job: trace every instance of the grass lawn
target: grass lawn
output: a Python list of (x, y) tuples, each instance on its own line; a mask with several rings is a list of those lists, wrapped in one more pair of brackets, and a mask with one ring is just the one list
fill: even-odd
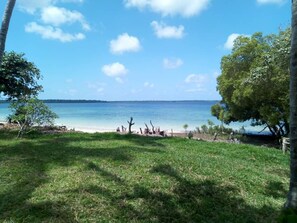
[(178, 138), (159, 138), (110, 134), (112, 133), (96, 134), (70, 133), (50, 135), (32, 134), (20, 140), (15, 140), (15, 134), (1, 131), (0, 136), (0, 222), (187, 222), (275, 222), (281, 208), (285, 201), (289, 179), (289, 155), (275, 149), (245, 145), (203, 142)]

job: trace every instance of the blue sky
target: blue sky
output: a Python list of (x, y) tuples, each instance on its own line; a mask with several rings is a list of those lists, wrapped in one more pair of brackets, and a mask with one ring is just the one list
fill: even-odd
[[(39, 95), (41, 99), (87, 99), (110, 100), (216, 100), (221, 98), (216, 89), (216, 78), (220, 73), (220, 59), (231, 52), (233, 40), (239, 35), (250, 35), (256, 32), (263, 32), (264, 34), (277, 33), (280, 28), (285, 28), (290, 25), (290, 19), (291, 1), (287, 0), (37, 0), (18, 0), (10, 25), (6, 46), (7, 51), (25, 52), (27, 60), (34, 62), (44, 76), (41, 82), (45, 91)], [(3, 13), (6, 1), (1, 1), (0, 8)]]

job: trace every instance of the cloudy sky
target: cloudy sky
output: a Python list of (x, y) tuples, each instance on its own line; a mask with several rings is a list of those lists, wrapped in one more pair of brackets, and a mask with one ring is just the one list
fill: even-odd
[[(220, 73), (220, 63), (221, 57), (231, 52), (233, 41), (238, 35), (249, 35), (259, 31), (265, 34), (277, 33), (280, 28), (285, 28), (290, 25), (290, 0), (153, 0), (18, 0), (12, 19), (7, 41), (7, 51), (25, 52), (27, 59), (35, 63), (40, 70), (43, 76), (41, 83), (44, 87), (44, 92), (39, 96), (44, 99), (87, 99), (110, 100), (206, 100), (221, 99), (216, 89), (216, 78)], [(6, 1), (0, 1), (0, 8), (3, 13)]]

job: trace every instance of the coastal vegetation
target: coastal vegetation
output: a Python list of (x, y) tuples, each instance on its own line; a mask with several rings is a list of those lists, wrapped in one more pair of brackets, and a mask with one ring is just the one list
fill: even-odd
[(252, 125), (262, 125), (270, 131), (272, 135), (281, 136), (289, 134), (289, 90), (290, 74), (289, 69), (291, 28), (280, 31), (277, 35), (274, 34), (265, 36), (261, 33), (256, 33), (251, 36), (240, 36), (235, 41), (233, 49), (231, 54), (223, 57), (221, 61), (221, 67), (222, 73), (218, 78), (218, 83), (217, 87), (222, 99), (221, 103), (217, 104), (212, 107), (212, 114), (221, 121), (227, 124), (238, 121), (243, 122), (248, 120), (252, 120)]
[(211, 143), (180, 138), (143, 137), (131, 134), (123, 135), (112, 133), (91, 134), (81, 133), (43, 134), (34, 131), (18, 140), (15, 139), (15, 132), (7, 131), (0, 131), (0, 167), (1, 171), (0, 192), (0, 221), (5, 222), (142, 222), (274, 222), (278, 216), (286, 196), (289, 179), (289, 154), (284, 154), (279, 150), (242, 144)]
[(50, 110), (48, 106), (41, 101), (34, 97), (35, 98), (22, 99), (16, 100), (11, 103), (10, 107), (12, 111), (12, 113), (8, 118), (9, 122), (17, 123), (19, 127), (17, 138), (21, 137), (26, 133), (32, 130), (32, 127), (41, 126), (53, 126), (54, 124), (54, 120), (59, 117), (54, 112)]
[(36, 126), (53, 125), (55, 120), (58, 116), (53, 112), (40, 100), (37, 97), (43, 88), (38, 82), (41, 78), (40, 72), (34, 63), (27, 61), (23, 54), (20, 54), (13, 52), (4, 53), (0, 71), (0, 92), (7, 98), (10, 103), (11, 113), (7, 118), (9, 123), (16, 123), (19, 127), (17, 138), (22, 137), (23, 134), (31, 130), (31, 127)]

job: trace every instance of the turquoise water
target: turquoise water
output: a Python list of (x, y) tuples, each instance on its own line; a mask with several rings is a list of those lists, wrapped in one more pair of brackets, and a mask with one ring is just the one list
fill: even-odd
[[(69, 128), (75, 128), (76, 130), (80, 130), (92, 132), (97, 131), (115, 131), (116, 127), (128, 126), (127, 120), (129, 120), (133, 116), (135, 124), (132, 128), (135, 131), (139, 131), (140, 126), (142, 129), (145, 127), (144, 122), (150, 126), (149, 122), (151, 119), (155, 127), (159, 127), (163, 130), (171, 131), (171, 129), (176, 132), (184, 131), (183, 126), (184, 124), (188, 124), (188, 130), (193, 130), (197, 127), (207, 123), (208, 120), (212, 120), (216, 125), (221, 123), (213, 117), (210, 112), (211, 106), (217, 102), (215, 101), (179, 101), (177, 102), (109, 102), (87, 103), (49, 103), (48, 105), (53, 111), (57, 113), (59, 117), (56, 121), (56, 124), (61, 125), (65, 125)], [(0, 103), (0, 121), (4, 121), (9, 113), (8, 104), (6, 103)], [(236, 123), (230, 126), (238, 130), (243, 125), (249, 130), (255, 130), (246, 123)]]

